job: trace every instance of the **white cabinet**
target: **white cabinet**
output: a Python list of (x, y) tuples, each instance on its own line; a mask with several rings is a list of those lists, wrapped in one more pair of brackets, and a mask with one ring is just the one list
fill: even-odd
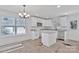
[(57, 38), (60, 39), (64, 39), (64, 31), (58, 31)]
[[(66, 40), (66, 36), (65, 38), (66, 34), (67, 28), (67, 16), (65, 15), (58, 17), (57, 22), (58, 25), (57, 26), (58, 35), (57, 36), (58, 39), (62, 39)], [(59, 22), (58, 20), (59, 18)]]
[(31, 31), (32, 39), (32, 40), (40, 38), (39, 37), (39, 32), (37, 31)]
[(56, 31), (51, 31), (53, 32), (43, 32), (41, 33), (42, 39), (41, 40), (43, 44), (44, 45), (48, 47), (49, 47), (54, 44), (56, 43), (57, 33)]

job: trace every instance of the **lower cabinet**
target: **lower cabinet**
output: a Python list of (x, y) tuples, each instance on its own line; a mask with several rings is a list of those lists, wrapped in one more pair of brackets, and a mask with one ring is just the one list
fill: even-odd
[(39, 32), (37, 31), (31, 31), (32, 35), (31, 33), (32, 37), (32, 40), (40, 38), (39, 37)]
[(50, 47), (52, 45), (56, 43), (57, 33), (56, 31), (51, 31), (53, 32), (43, 32), (41, 33), (42, 39), (41, 37), (42, 44), (46, 46), (46, 47)]

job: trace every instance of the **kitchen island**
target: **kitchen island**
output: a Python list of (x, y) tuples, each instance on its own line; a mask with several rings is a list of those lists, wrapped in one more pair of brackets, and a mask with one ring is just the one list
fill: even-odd
[(56, 43), (57, 35), (57, 31), (54, 29), (48, 29), (50, 30), (46, 29), (41, 29), (41, 41), (44, 46), (49, 47), (54, 44)]

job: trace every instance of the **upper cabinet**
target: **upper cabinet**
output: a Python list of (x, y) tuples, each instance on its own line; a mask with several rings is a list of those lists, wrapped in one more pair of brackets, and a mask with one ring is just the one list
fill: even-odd
[(66, 27), (67, 25), (67, 16), (63, 16), (59, 17), (60, 19), (60, 25)]
[(51, 20), (47, 20), (38, 18), (32, 17), (31, 20), (32, 24), (30, 25), (35, 26), (39, 27), (38, 26), (38, 25), (43, 26), (52, 26), (52, 21)]

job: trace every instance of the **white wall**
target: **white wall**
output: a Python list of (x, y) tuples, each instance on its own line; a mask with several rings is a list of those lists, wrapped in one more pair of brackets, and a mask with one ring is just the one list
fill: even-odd
[[(69, 16), (68, 15), (67, 23), (68, 27), (67, 30), (68, 28), (66, 38), (69, 39), (70, 39), (74, 40), (79, 41), (79, 14), (74, 14)], [(76, 30), (75, 28), (75, 30), (70, 28), (70, 21), (72, 21), (73, 20), (77, 20), (77, 26), (78, 26)]]

